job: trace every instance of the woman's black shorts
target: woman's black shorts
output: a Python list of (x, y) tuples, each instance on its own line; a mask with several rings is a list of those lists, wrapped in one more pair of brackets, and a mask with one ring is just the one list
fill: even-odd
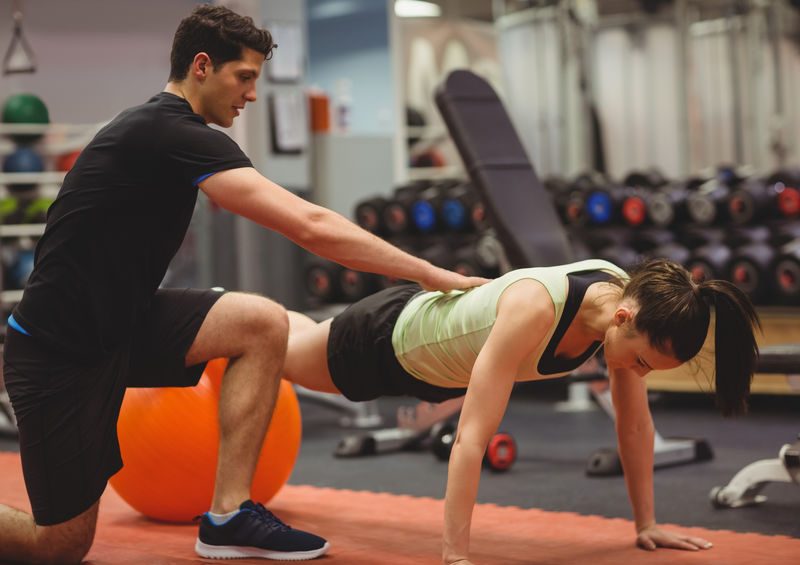
[(463, 396), (466, 392), (466, 388), (444, 388), (425, 383), (406, 372), (397, 360), (392, 345), (392, 333), (397, 319), (404, 306), (422, 289), (417, 285), (403, 285), (381, 291), (353, 304), (332, 321), (328, 343), (328, 361), (330, 374), (334, 383), (344, 396), (353, 401), (367, 401), (383, 396), (410, 396), (431, 402), (441, 402), (448, 399)]

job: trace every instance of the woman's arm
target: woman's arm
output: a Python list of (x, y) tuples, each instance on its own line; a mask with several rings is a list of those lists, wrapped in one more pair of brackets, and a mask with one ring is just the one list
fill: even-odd
[(468, 563), (469, 536), (472, 513), (477, 494), (483, 457), (489, 441), (501, 422), (520, 364), (537, 346), (546, 335), (554, 320), (553, 305), (548, 293), (540, 283), (526, 280), (515, 283), (504, 292), (499, 301), (496, 321), (474, 365), (460, 417), (458, 428), (449, 463), (445, 508), (445, 518), (443, 548), (443, 562), (447, 564)]
[(645, 379), (631, 371), (619, 369), (611, 371), (611, 391), (616, 413), (616, 429), (618, 440), (618, 448), (624, 472), (626, 484), (633, 511), (637, 534), (637, 545), (645, 549), (654, 550), (659, 547), (693, 550), (710, 548), (711, 544), (705, 539), (666, 532), (656, 526), (653, 485), (653, 471), (654, 427), (649, 408)]

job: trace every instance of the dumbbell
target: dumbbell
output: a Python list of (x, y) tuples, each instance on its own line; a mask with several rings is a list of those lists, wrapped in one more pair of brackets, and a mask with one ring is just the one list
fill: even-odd
[(447, 179), (437, 181), (429, 187), (418, 193), (410, 208), (412, 225), (417, 233), (428, 234), (442, 230), (444, 226), (442, 215), (442, 207), (445, 201), (448, 191), (459, 184), (459, 181), (451, 179)]
[[(567, 191), (559, 194), (556, 201), (556, 206), (564, 222), (573, 226), (580, 226), (589, 221), (595, 224), (605, 224), (610, 221), (612, 212), (608, 197), (602, 190), (612, 183), (606, 175), (595, 171), (581, 174), (574, 178), (568, 187)], [(591, 203), (589, 201), (589, 195), (596, 193)]]
[[(518, 453), (516, 442), (511, 434), (503, 432), (497, 432), (490, 439), (483, 460), (483, 465), (493, 471), (502, 472), (509, 470), (516, 461)], [(456, 435), (456, 427), (450, 423), (444, 423), (437, 431), (433, 439), (432, 450), (437, 459), (441, 461), (449, 461)]]
[(698, 225), (706, 226), (726, 221), (729, 217), (728, 202), (731, 190), (729, 186), (715, 178), (704, 183), (687, 196), (687, 210), (691, 221)]
[(357, 224), (364, 229), (372, 233), (380, 235), (386, 232), (385, 226), (383, 222), (383, 217), (384, 211), (389, 201), (384, 196), (376, 196), (359, 202), (356, 206), (354, 213)]
[(598, 187), (587, 193), (585, 206), (589, 222), (596, 225), (606, 225), (620, 220), (632, 226), (641, 225), (646, 219), (646, 207), (643, 193), (634, 189), (622, 186), (608, 185), (604, 187)]
[(419, 181), (396, 188), (392, 198), (383, 209), (382, 218), (385, 229), (388, 234), (394, 236), (413, 231), (411, 219), (411, 208), (420, 192), (430, 187), (431, 183), (428, 181)]
[(381, 289), (381, 287), (378, 275), (345, 268), (339, 273), (339, 287), (341, 291), (342, 298), (347, 302), (354, 302), (363, 298)]
[(649, 219), (648, 213), (647, 202), (649, 194), (642, 189), (634, 189), (629, 190), (622, 198), (620, 209), (620, 215), (623, 221), (628, 225), (632, 227), (638, 227), (647, 223)]
[(488, 227), (485, 207), (477, 191), (471, 183), (460, 183), (448, 189), (441, 205), (441, 218), (446, 228), (451, 231), (457, 232), (482, 231)]
[(651, 223), (656, 227), (665, 228), (677, 224), (684, 223), (690, 219), (687, 201), (689, 194), (699, 185), (695, 179), (685, 183), (675, 183), (659, 187), (650, 193), (647, 198), (647, 213)]
[(585, 204), (586, 193), (578, 187), (573, 184), (568, 184), (564, 183), (552, 187), (552, 199), (557, 212), (563, 224), (570, 226), (576, 227), (584, 225), (587, 219)]
[(342, 288), (340, 284), (342, 272), (345, 268), (336, 263), (319, 258), (312, 258), (306, 266), (304, 279), (306, 291), (308, 295), (322, 302), (327, 303), (337, 302), (343, 298)]
[(771, 290), (773, 277), (772, 272), (772, 265), (776, 254), (774, 248), (766, 242), (747, 244), (734, 250), (729, 266), (729, 280), (742, 290), (755, 304), (764, 304), (767, 300)]
[(417, 233), (425, 234), (429, 234), (440, 230), (442, 226), (439, 218), (440, 210), (444, 197), (443, 188), (435, 185), (420, 192), (413, 201), (410, 208), (411, 218), (411, 224)]
[(800, 215), (800, 192), (795, 188), (780, 182), (771, 183), (760, 179), (751, 178), (743, 182), (731, 193), (728, 204), (731, 223), (738, 225), (746, 224), (765, 219), (777, 217), (790, 218)]
[(729, 272), (729, 265), (733, 254), (731, 248), (723, 243), (713, 243), (701, 246), (693, 250), (686, 265), (687, 270), (691, 273), (694, 281), (698, 283), (706, 280), (719, 279), (727, 277)]
[(800, 239), (796, 239), (780, 247), (775, 262), (775, 266), (773, 270), (774, 286), (777, 296), (777, 301), (782, 304), (792, 305), (796, 305), (800, 304)]

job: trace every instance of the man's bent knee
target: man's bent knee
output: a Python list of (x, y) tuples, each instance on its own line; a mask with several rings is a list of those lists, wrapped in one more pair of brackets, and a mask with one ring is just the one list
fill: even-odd
[(276, 346), (280, 348), (285, 348), (289, 333), (289, 317), (283, 306), (266, 298), (251, 296), (246, 308), (246, 313), (242, 314), (240, 330), (242, 343), (249, 342), (258, 349), (265, 347)]
[(267, 350), (273, 351), (285, 348), (288, 337), (289, 325), (287, 311), (279, 304), (261, 296), (239, 293), (228, 293), (219, 300), (208, 313), (186, 357), (187, 364), (191, 365), (216, 357), (239, 357), (248, 353), (261, 353)]
[(88, 553), (93, 543), (96, 526), (98, 503), (96, 502), (91, 508), (78, 516), (61, 524), (50, 526), (37, 526), (36, 529), (38, 562), (45, 564), (79, 564)]

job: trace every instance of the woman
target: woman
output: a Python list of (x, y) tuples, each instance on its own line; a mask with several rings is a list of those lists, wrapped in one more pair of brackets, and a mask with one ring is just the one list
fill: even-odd
[(716, 399), (724, 415), (744, 412), (757, 353), (754, 330), (760, 323), (747, 297), (727, 281), (705, 281), (697, 285), (682, 266), (666, 260), (651, 261), (630, 276), (607, 261), (589, 260), (561, 266), (516, 270), (470, 291), (422, 292), (417, 286), (394, 287), (357, 302), (335, 318), (319, 324), (292, 312), (285, 378), (316, 391), (338, 392), (357, 402), (385, 395), (408, 395), (435, 402), (465, 395), (449, 465), (445, 507), (443, 563), (467, 565), (471, 514), (475, 503), (483, 454), (502, 419), (514, 382), (566, 376), (603, 347), (617, 416), (618, 448), (622, 459), (640, 547), (652, 550), (659, 546), (691, 550), (711, 548), (709, 541), (660, 530), (655, 521), (652, 480), (654, 431), (643, 377), (650, 371), (674, 368), (698, 355), (708, 332), (712, 306), (715, 311)]

